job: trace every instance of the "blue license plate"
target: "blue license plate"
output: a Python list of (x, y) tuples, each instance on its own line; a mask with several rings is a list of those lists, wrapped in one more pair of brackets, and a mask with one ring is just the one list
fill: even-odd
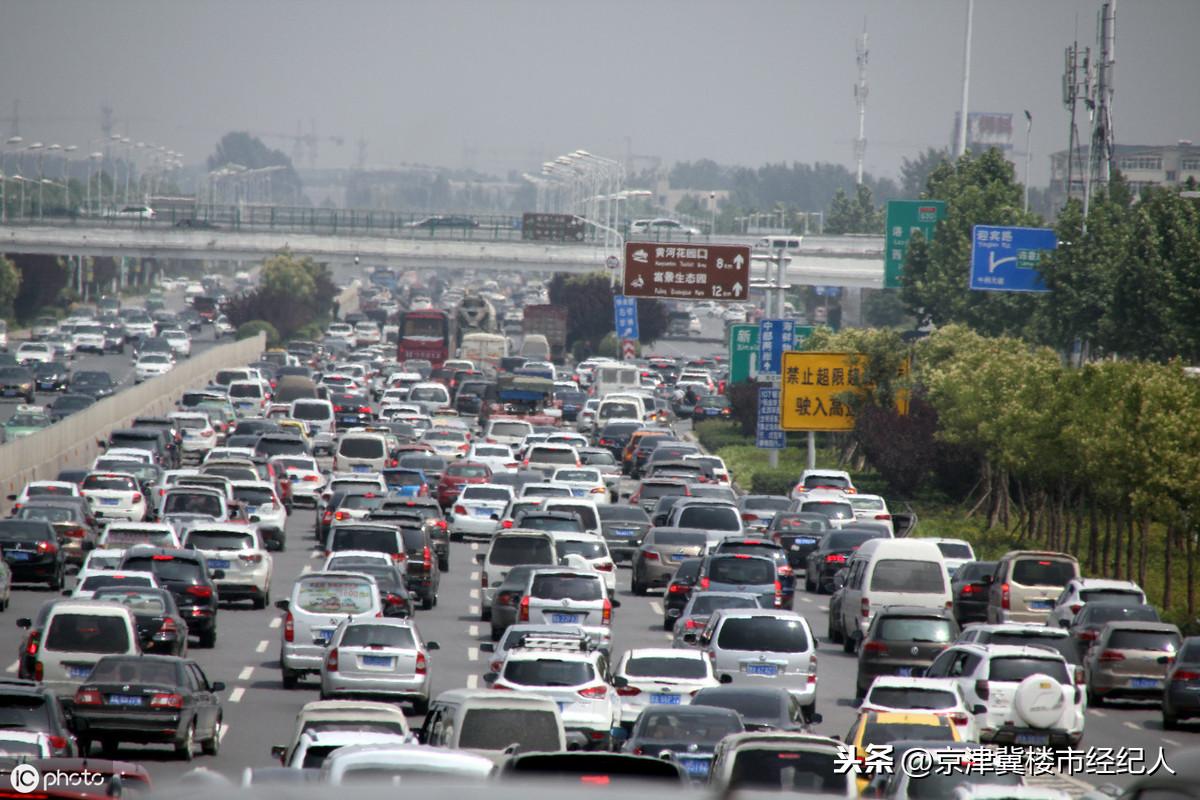
[(220, 559), (208, 559), (207, 563), (208, 569), (226, 569), (230, 568), (231, 564), (230, 560)]
[(360, 464), (352, 466), (352, 472), (357, 473), (366, 473), (370, 471), (370, 467), (367, 465), (363, 465)]
[(792, 540), (794, 545), (808, 545), (815, 544), (817, 540), (812, 537), (796, 537)]
[(628, 529), (614, 529), (613, 533), (617, 536), (624, 537), (629, 537), (633, 535), (635, 531)]
[(333, 630), (317, 630), (313, 632), (314, 641), (322, 643), (328, 643), (331, 639), (334, 632)]
[(688, 558), (688, 554), (678, 553), (674, 553), (669, 556), (672, 561), (682, 561)]
[(552, 624), (577, 624), (581, 615), (573, 614), (554, 613), (550, 615)]
[(913, 667), (902, 667), (897, 670), (897, 676), (902, 677), (912, 677), (913, 673)]
[(127, 706), (139, 706), (143, 704), (144, 700), (143, 696), (118, 695), (114, 694), (108, 696), (107, 700), (109, 705)]
[(778, 673), (778, 666), (771, 664), (752, 664), (747, 666), (746, 674), (770, 676), (775, 677)]
[(393, 664), (393, 657), (387, 656), (374, 656), (366, 655), (362, 657), (362, 665), (365, 667), (379, 667), (390, 668)]
[(1153, 689), (1162, 688), (1162, 681), (1150, 678), (1135, 678), (1130, 682), (1133, 689)]
[(474, 508), (471, 512), (477, 516), (489, 516), (493, 513), (492, 509), (486, 508)]
[(705, 759), (685, 758), (680, 758), (679, 762), (685, 769), (689, 776), (696, 777), (704, 777), (708, 775), (710, 768), (709, 761)]
[(1034, 600), (1029, 602), (1028, 607), (1032, 610), (1050, 610), (1053, 606), (1052, 600)]
[(1043, 746), (1049, 744), (1049, 735), (1043, 734), (1017, 734), (1015, 738), (1015, 744), (1019, 745), (1034, 746)]
[(650, 696), (650, 704), (655, 705), (678, 705), (681, 703), (681, 699), (680, 695), (674, 694), (654, 694)]
[(115, 506), (119, 504), (119, 499), (115, 498), (101, 498), (100, 501), (101, 505), (108, 506)]
[(27, 561), (31, 559), (32, 555), (31, 553), (23, 551), (9, 551), (4, 554), (8, 560), (15, 561)]
[(91, 666), (75, 666), (67, 665), (67, 671), (68, 677), (74, 679), (86, 679), (92, 670)]
[(572, 488), (571, 491), (573, 496), (577, 497), (586, 496), (587, 491), (583, 489), (576, 489)]

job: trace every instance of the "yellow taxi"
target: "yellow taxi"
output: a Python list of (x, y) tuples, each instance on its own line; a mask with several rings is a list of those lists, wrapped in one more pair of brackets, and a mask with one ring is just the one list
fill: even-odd
[[(895, 741), (911, 740), (957, 742), (961, 740), (958, 729), (949, 717), (928, 713), (876, 712), (861, 713), (845, 737), (845, 742), (854, 748), (856, 756), (860, 764), (866, 763), (868, 745), (887, 745)], [(861, 770), (857, 777), (858, 790), (861, 794), (866, 788), (872, 776)]]

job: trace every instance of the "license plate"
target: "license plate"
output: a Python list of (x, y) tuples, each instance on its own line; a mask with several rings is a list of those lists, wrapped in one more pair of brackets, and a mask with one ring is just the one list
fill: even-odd
[(68, 677), (74, 679), (86, 679), (90, 673), (92, 668), (89, 666), (74, 666), (70, 665), (66, 667)]
[(678, 705), (681, 703), (681, 699), (680, 695), (674, 694), (655, 694), (650, 696), (650, 704), (655, 705)]
[(911, 677), (913, 674), (913, 667), (902, 667), (897, 670), (897, 676), (902, 677)]
[(326, 644), (331, 640), (334, 630), (318, 630), (313, 632), (313, 638), (316, 643)]
[(489, 516), (493, 513), (491, 509), (485, 508), (475, 508), (472, 513), (478, 516)]
[(143, 704), (143, 696), (117, 695), (109, 695), (107, 699), (109, 705), (130, 706), (139, 706)]
[(1017, 734), (1015, 738), (1015, 744), (1022, 745), (1043, 746), (1049, 744), (1049, 736), (1044, 734)]
[(32, 553), (21, 551), (9, 551), (4, 554), (8, 560), (15, 561), (28, 561), (32, 557)]
[(815, 543), (817, 539), (810, 537), (797, 537), (793, 539), (793, 545), (810, 545)]
[(574, 489), (574, 487), (571, 491), (573, 496), (578, 497), (584, 496), (586, 494), (586, 490), (582, 489)]
[(1034, 600), (1029, 602), (1028, 607), (1032, 610), (1050, 610), (1053, 606), (1052, 600)]
[(352, 472), (357, 473), (365, 473), (370, 471), (370, 467), (367, 465), (352, 465)]
[(1137, 689), (1156, 689), (1162, 687), (1162, 681), (1150, 678), (1134, 678), (1131, 682), (1131, 687)]
[(551, 624), (577, 624), (581, 615), (573, 614), (554, 613), (550, 615)]
[(108, 506), (115, 506), (119, 504), (119, 500), (115, 498), (101, 498), (100, 501), (101, 505)]
[(778, 673), (778, 666), (771, 664), (752, 664), (747, 666), (746, 673), (748, 674), (770, 676), (776, 676)]
[(230, 568), (231, 564), (230, 560), (218, 559), (208, 559), (207, 563), (208, 569), (226, 569)]
[(710, 767), (709, 763), (706, 759), (680, 758), (679, 762), (685, 769), (689, 776), (696, 777), (704, 777), (708, 775)]
[(679, 553), (674, 553), (669, 556), (672, 561), (682, 561), (688, 558), (687, 554)]
[(624, 537), (629, 537), (633, 535), (635, 531), (628, 529), (616, 529), (612, 532), (617, 536)]
[(362, 665), (365, 667), (378, 667), (391, 668), (393, 664), (393, 657), (387, 656), (376, 656), (366, 655), (362, 657)]

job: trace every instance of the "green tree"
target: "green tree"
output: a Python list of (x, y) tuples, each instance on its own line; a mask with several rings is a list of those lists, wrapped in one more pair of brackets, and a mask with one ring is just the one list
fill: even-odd
[(900, 191), (902, 199), (920, 199), (926, 190), (929, 177), (933, 170), (940, 164), (950, 160), (949, 151), (945, 148), (938, 148), (930, 147), (912, 159), (906, 157), (902, 159), (900, 174)]
[(239, 166), (247, 169), (282, 168), (271, 175), (270, 186), (272, 202), (287, 203), (299, 202), (302, 195), (302, 184), (289, 157), (281, 151), (271, 149), (258, 138), (245, 131), (234, 131), (226, 134), (219, 140), (213, 154), (207, 160), (209, 170)]
[(13, 262), (0, 254), (0, 317), (11, 318), (14, 312), (14, 303), (20, 291), (22, 279), (21, 273)]
[(824, 228), (825, 233), (836, 234), (879, 234), (883, 232), (883, 213), (873, 203), (871, 189), (863, 183), (856, 187), (853, 199), (841, 189), (837, 190), (825, 219)]
[[(597, 272), (579, 275), (556, 273), (548, 286), (549, 303), (567, 308), (567, 348), (595, 354), (607, 334), (615, 333), (614, 296), (610, 275)], [(659, 300), (638, 298), (639, 343), (643, 346), (651, 345), (665, 334), (669, 319), (664, 306)]]
[(254, 290), (232, 298), (224, 305), (224, 311), (234, 325), (240, 326), (250, 322), (264, 322), (270, 324), (283, 341), (303, 329), (314, 324), (322, 325), (331, 318), (334, 310), (333, 305), (338, 292), (325, 265), (317, 263), (309, 257), (296, 257), (287, 250), (265, 260), (260, 273), (260, 284)]

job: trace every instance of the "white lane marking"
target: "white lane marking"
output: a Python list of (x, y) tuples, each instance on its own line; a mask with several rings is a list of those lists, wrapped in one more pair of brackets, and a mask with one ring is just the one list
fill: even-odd
[(19, 659), (6, 666), (5, 671), (8, 673), (13, 673), (17, 672), (19, 665)]
[(310, 564), (305, 564), (302, 570), (302, 574), (306, 574), (311, 572), (312, 570), (312, 565)]
[(481, 613), (481, 609), (479, 605), (470, 605), (468, 608), (468, 613), (471, 615), (477, 615)]
[(1180, 746), (1180, 742), (1166, 737), (1162, 737), (1161, 740), (1166, 743), (1172, 746)]
[(669, 641), (673, 641), (674, 637), (673, 633), (669, 632), (664, 632), (664, 637)]
[(274, 617), (269, 624), (269, 628), (275, 629), (279, 628), (282, 623), (282, 617)]
[(255, 649), (257, 653), (263, 653), (268, 649), (269, 644), (268, 640), (261, 640), (257, 645)]
[(229, 702), (234, 703), (240, 702), (245, 692), (244, 687), (235, 687), (230, 693)]
[(472, 588), (469, 592), (469, 597), (472, 599), (479, 599), (480, 595), (480, 590), (477, 588)]
[(814, 599), (807, 597), (801, 597), (802, 601), (808, 603), (812, 603)]
[(1089, 712), (1096, 716), (1103, 717), (1107, 716), (1106, 712), (1099, 710), (1093, 709), (1089, 709)]
[(470, 576), (470, 579), (472, 582), (480, 580), (480, 571), (473, 571)]
[(472, 542), (470, 545), (470, 549), (473, 551), (478, 551), (479, 549), (479, 543), (477, 542)]
[(468, 657), (470, 661), (477, 661), (479, 657), (479, 651), (477, 647), (468, 647)]
[(478, 688), (478, 675), (472, 674), (467, 676), (467, 688), (472, 689)]
[(310, 553), (310, 559), (315, 559), (322, 558), (324, 555), (323, 551), (315, 550)]
[(1131, 721), (1124, 721), (1124, 726), (1133, 730), (1140, 731), (1144, 728), (1141, 726)]
[(470, 637), (477, 637), (480, 635), (479, 626), (476, 624), (471, 624), (468, 630)]
[(228, 724), (222, 722), (221, 728), (218, 737), (218, 741), (222, 742), (228, 732), (229, 728)]
[(250, 666), (245, 666), (241, 671), (238, 676), (238, 680), (243, 681), (249, 680), (254, 671), (254, 667)]
[(662, 615), (663, 611), (661, 604), (657, 601), (650, 601), (650, 606), (653, 612), (657, 615)]

